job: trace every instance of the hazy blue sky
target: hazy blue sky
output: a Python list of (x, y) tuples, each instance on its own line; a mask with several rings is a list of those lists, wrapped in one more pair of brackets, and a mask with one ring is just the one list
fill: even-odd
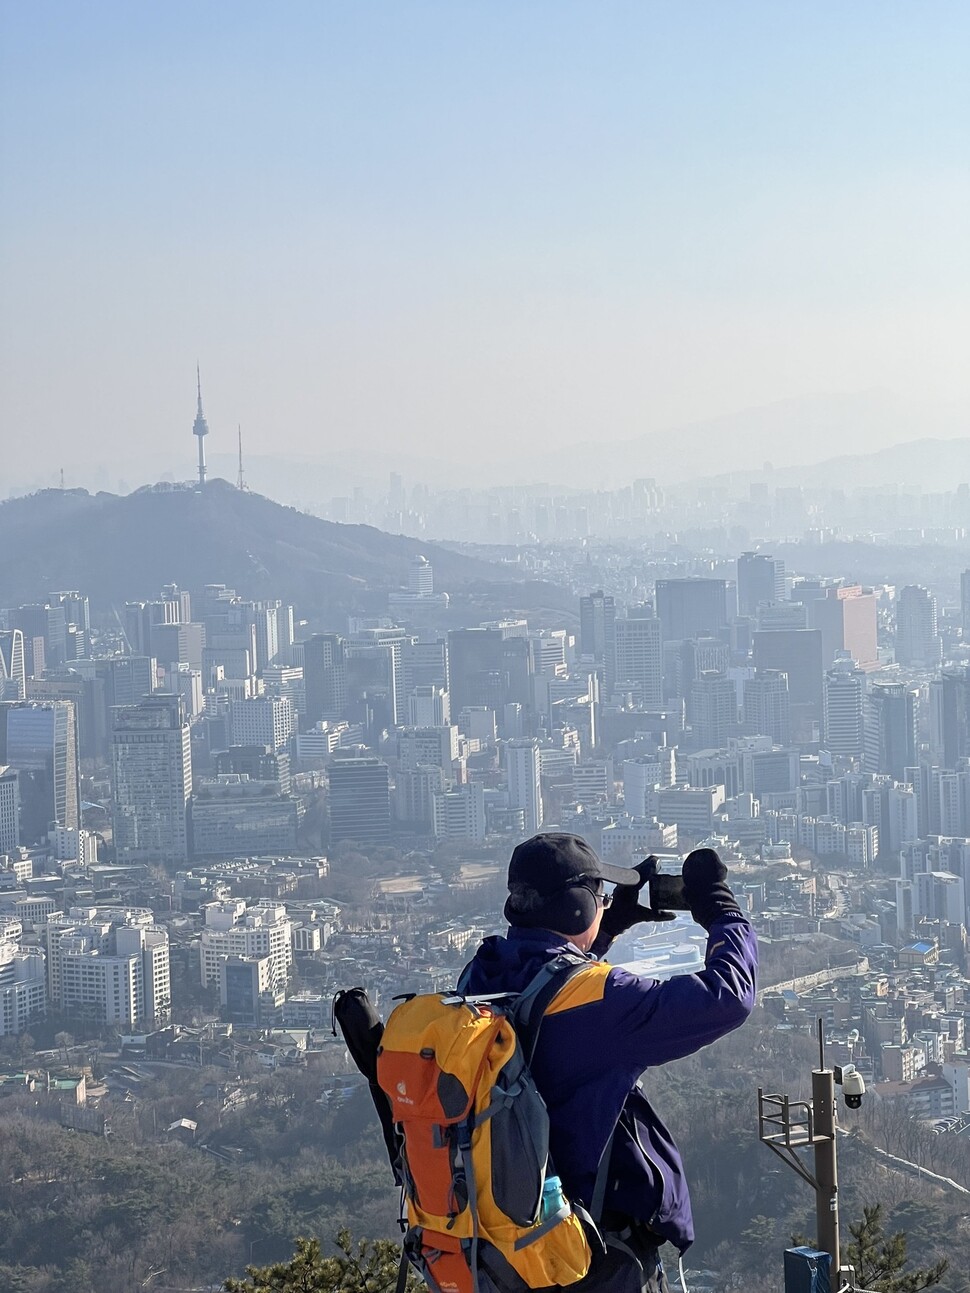
[(970, 313), (970, 6), (965, 1), (685, 0), (483, 0), (275, 3), (1, 0), (3, 477), (17, 480), (84, 457), (166, 455), (192, 472), (195, 359), (201, 360), (212, 450), (230, 448), (241, 421), (248, 451), (324, 452), (346, 444), (468, 456), (468, 439), (501, 453), (599, 437), (612, 439), (791, 396), (885, 387), (911, 400), (966, 398)]

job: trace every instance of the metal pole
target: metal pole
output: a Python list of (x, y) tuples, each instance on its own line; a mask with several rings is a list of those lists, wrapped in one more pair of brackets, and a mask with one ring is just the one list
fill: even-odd
[(828, 1068), (812, 1072), (812, 1099), (814, 1130), (816, 1140), (814, 1156), (816, 1191), (817, 1239), (820, 1248), (831, 1255), (834, 1287), (838, 1287), (838, 1281), (841, 1269), (836, 1142), (836, 1112), (834, 1072)]

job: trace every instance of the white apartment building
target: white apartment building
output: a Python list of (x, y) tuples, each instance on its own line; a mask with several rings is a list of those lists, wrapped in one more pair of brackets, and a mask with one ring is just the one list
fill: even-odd
[(200, 966), (202, 986), (221, 986), (220, 965), (227, 957), (238, 957), (248, 960), (269, 957), (272, 988), (282, 989), (288, 980), (293, 960), (292, 925), (284, 905), (273, 903), (257, 903), (248, 907), (242, 899), (210, 903), (204, 907), (205, 921), (200, 944)]
[(155, 926), (150, 909), (74, 908), (66, 913), (53, 912), (41, 929), (46, 948), (48, 990), (51, 1003), (65, 1011), (90, 1012), (96, 1020), (126, 1028), (166, 1021), (172, 1008), (168, 932)]
[(275, 754), (287, 749), (295, 726), (295, 717), (290, 698), (285, 695), (274, 696), (263, 696), (240, 700), (233, 700), (230, 704), (230, 724), (233, 744), (266, 746)]
[(450, 841), (468, 841), (482, 844), (486, 835), (486, 823), (484, 797), (484, 789), (480, 783), (475, 782), (449, 791), (433, 795), (433, 828), (436, 839)]
[(45, 1014), (47, 1009), (47, 996), (43, 953), (35, 950), (22, 950), (12, 941), (0, 941), (0, 1038), (21, 1033), (27, 1030), (34, 1019)]

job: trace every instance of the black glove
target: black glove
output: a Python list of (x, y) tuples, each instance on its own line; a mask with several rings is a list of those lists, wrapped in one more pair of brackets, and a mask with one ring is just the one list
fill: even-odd
[(713, 849), (701, 848), (689, 853), (683, 867), (684, 895), (694, 921), (709, 931), (714, 922), (722, 916), (728, 914), (740, 916), (741, 912), (736, 899), (726, 882), (727, 868)]
[(604, 910), (598, 935), (591, 949), (595, 956), (603, 956), (616, 937), (642, 922), (674, 920), (674, 913), (658, 911), (638, 904), (639, 894), (657, 869), (657, 858), (652, 855), (633, 868), (641, 876), (638, 885), (618, 885), (614, 887), (611, 905)]

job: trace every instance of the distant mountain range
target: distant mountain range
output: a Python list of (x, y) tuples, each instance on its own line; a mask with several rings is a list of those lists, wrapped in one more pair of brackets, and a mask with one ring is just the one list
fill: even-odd
[(335, 623), (348, 613), (373, 613), (386, 607), (386, 592), (406, 586), (409, 559), (422, 552), (432, 562), (439, 588), (496, 589), (515, 581), (508, 569), (434, 545), (360, 525), (341, 525), (310, 516), (215, 478), (201, 494), (189, 488), (146, 488), (125, 496), (79, 490), (48, 490), (0, 503), (0, 605), (14, 605), (58, 588), (82, 588), (96, 601), (108, 605), (156, 595), (164, 583), (174, 582), (190, 590), (221, 581), (250, 598), (281, 598)]
[[(372, 493), (387, 490), (389, 472), (398, 472), (409, 487), (420, 482), (436, 489), (544, 483), (555, 489), (614, 488), (639, 477), (654, 477), (665, 487), (708, 478), (765, 479), (766, 463), (776, 481), (828, 479), (834, 459), (847, 474), (845, 484), (903, 482), (918, 489), (937, 489), (953, 477), (936, 446), (952, 444), (962, 463), (970, 430), (970, 409), (964, 404), (905, 400), (885, 391), (798, 397), (674, 427), (650, 430), (632, 439), (611, 439), (607, 425), (584, 442), (551, 446), (548, 429), (534, 441), (523, 435), (514, 453), (497, 451), (487, 436), (467, 436), (456, 426), (453, 451), (437, 454), (426, 452), (421, 444), (398, 444), (386, 452), (355, 443), (335, 431), (316, 437), (314, 453), (298, 448), (298, 438), (279, 438), (279, 453), (246, 455), (247, 483), (266, 495), (320, 513), (334, 496), (351, 495), (359, 485)], [(187, 427), (174, 453), (170, 442), (166, 452), (107, 463), (90, 458), (67, 467), (67, 482), (116, 489), (120, 494), (142, 481), (192, 476), (196, 447)], [(207, 445), (211, 472), (236, 479), (235, 437), (224, 437), (214, 426)], [(42, 477), (23, 483), (23, 488), (39, 488)], [(910, 446), (897, 462), (892, 453)], [(53, 468), (42, 483), (52, 484)], [(929, 453), (916, 447), (930, 442)]]

